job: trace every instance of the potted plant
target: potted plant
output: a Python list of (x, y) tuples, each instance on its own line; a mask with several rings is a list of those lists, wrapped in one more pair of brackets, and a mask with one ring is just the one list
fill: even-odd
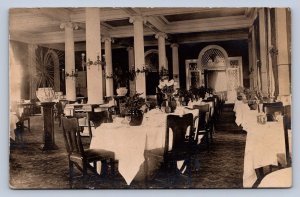
[(36, 58), (34, 59), (36, 67), (36, 75), (35, 79), (36, 79), (37, 88), (36, 95), (40, 102), (51, 102), (53, 99), (55, 95), (53, 88), (54, 86), (53, 72), (54, 68), (54, 64), (52, 58), (53, 53), (55, 53), (52, 49), (48, 49), (46, 52), (43, 48), (38, 48), (38, 50), (36, 54)]
[(142, 94), (137, 93), (132, 96), (128, 97), (127, 96), (125, 102), (126, 112), (127, 110), (126, 115), (129, 116), (130, 116), (130, 120), (129, 125), (133, 126), (137, 126), (142, 124), (143, 118), (143, 112), (141, 109), (145, 104), (145, 99), (139, 96), (142, 95)]

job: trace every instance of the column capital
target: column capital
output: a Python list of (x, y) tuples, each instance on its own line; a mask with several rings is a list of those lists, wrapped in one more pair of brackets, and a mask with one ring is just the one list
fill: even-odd
[(179, 46), (179, 44), (175, 43), (173, 43), (169, 46), (172, 48), (178, 48)]
[(129, 22), (131, 23), (140, 22), (145, 22), (146, 18), (142, 16), (133, 16), (129, 18)]
[(131, 46), (129, 46), (125, 49), (128, 51), (133, 50), (135, 48)]
[(113, 42), (113, 39), (109, 36), (103, 36), (102, 38), (102, 42)]
[(70, 22), (64, 22), (60, 24), (60, 28), (63, 29), (70, 28), (76, 30), (78, 29), (78, 25), (76, 23)]
[(165, 39), (169, 38), (168, 37), (167, 34), (163, 32), (160, 32), (156, 34), (155, 37), (157, 39), (161, 37)]

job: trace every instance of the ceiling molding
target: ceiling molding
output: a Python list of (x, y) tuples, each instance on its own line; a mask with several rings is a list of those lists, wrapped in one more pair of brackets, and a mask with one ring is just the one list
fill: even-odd
[(32, 11), (36, 14), (45, 16), (52, 20), (59, 21), (61, 22), (70, 21), (70, 16), (71, 12), (64, 8), (37, 8)]
[(167, 26), (166, 29), (166, 33), (179, 33), (198, 32), (216, 31), (219, 30), (227, 30), (232, 29), (247, 28), (250, 26), (251, 22), (248, 18), (244, 17), (229, 17), (218, 17), (220, 18), (207, 19), (191, 20), (187, 22), (187, 21), (174, 22)]
[(146, 24), (149, 28), (153, 29), (153, 26), (156, 30), (157, 29), (156, 33), (158, 31), (161, 32), (165, 32), (166, 23), (165, 25), (161, 20), (156, 17), (147, 17), (146, 20), (147, 21)]

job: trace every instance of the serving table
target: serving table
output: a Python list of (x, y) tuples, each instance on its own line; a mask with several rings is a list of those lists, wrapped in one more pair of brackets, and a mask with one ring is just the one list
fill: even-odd
[[(144, 151), (147, 150), (164, 147), (166, 127), (166, 122), (167, 114), (158, 109), (154, 109), (143, 115), (144, 119), (142, 125), (138, 126), (129, 126), (128, 121), (124, 118), (120, 118), (118, 117), (114, 119), (113, 123), (104, 123), (95, 129), (93, 131), (93, 136), (91, 141), (90, 148), (110, 150), (114, 152), (116, 158), (119, 162), (118, 171), (124, 178), (127, 184), (130, 185), (130, 184), (137, 174), (141, 165), (144, 161)], [(198, 115), (198, 110), (190, 110), (179, 106), (173, 114), (178, 115), (182, 115), (186, 113), (193, 113), (193, 117)], [(169, 149), (172, 149), (172, 143), (169, 143)], [(172, 139), (172, 135), (170, 135), (170, 139)]]

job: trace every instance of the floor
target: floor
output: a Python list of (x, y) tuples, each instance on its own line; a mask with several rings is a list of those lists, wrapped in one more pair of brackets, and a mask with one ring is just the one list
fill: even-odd
[[(226, 105), (222, 115), (216, 123), (214, 137), (214, 141), (209, 152), (205, 150), (201, 151), (194, 159), (200, 167), (192, 172), (192, 181), (188, 185), (186, 179), (179, 178), (171, 185), (165, 182), (155, 181), (150, 181), (147, 188), (242, 188), (243, 163), (246, 133), (234, 124), (234, 114), (232, 111), (233, 105)], [(10, 187), (16, 189), (66, 189), (70, 188), (68, 177), (68, 165), (67, 156), (63, 140), (62, 130), (55, 121), (55, 139), (58, 150), (43, 152), (40, 148), (42, 144), (43, 130), (41, 123), (43, 117), (39, 116), (31, 116), (31, 131), (25, 131), (24, 134), (23, 144), (11, 142), (10, 149)], [(146, 188), (144, 183), (140, 178), (139, 173), (129, 187), (119, 173), (113, 178), (106, 178), (91, 176), (84, 184), (81, 179), (76, 179), (72, 188), (83, 189), (98, 189), (121, 188), (133, 189)], [(164, 177), (162, 173), (158, 173), (158, 176)]]

